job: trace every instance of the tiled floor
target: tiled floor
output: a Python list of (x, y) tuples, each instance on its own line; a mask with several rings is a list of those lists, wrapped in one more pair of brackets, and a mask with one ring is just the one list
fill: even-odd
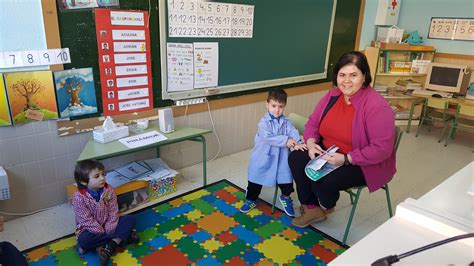
[[(459, 132), (455, 140), (446, 147), (436, 142), (441, 130), (435, 128), (430, 132), (423, 128), (422, 132), (417, 139), (413, 131), (404, 135), (398, 151), (397, 162), (398, 173), (390, 183), (390, 190), (394, 207), (409, 197), (416, 199), (430, 190), (474, 159), (474, 142), (471, 134)], [(74, 216), (71, 208), (67, 203), (46, 211), (10, 221), (5, 224), (5, 231), (0, 234), (0, 239), (14, 243), (21, 251), (74, 232)], [(385, 196), (382, 190), (369, 195), (364, 191), (359, 204), (348, 239), (348, 245), (355, 243), (388, 219)], [(209, 183), (225, 178), (241, 187), (246, 188), (246, 171), (251, 150), (247, 150), (217, 159), (208, 163), (208, 179)], [(336, 211), (329, 216), (327, 220), (313, 226), (341, 241), (351, 206), (348, 195), (343, 193), (336, 207)], [(200, 164), (179, 170), (183, 177), (178, 180), (178, 192), (167, 197), (172, 197), (191, 189), (199, 187), (202, 183), (202, 169)], [(273, 188), (264, 188), (261, 197), (270, 202), (273, 196)], [(293, 197), (296, 204), (295, 209), (299, 206), (295, 193)]]

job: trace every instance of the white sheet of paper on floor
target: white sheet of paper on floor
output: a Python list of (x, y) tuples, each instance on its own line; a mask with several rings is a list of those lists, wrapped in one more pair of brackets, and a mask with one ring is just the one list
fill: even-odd
[(0, 200), (4, 200), (9, 199), (11, 198), (9, 186), (8, 177), (6, 172), (3, 167), (0, 166)]

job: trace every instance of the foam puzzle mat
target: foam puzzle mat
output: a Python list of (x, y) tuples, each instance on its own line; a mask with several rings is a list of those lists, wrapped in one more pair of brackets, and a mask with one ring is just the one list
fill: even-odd
[[(136, 212), (137, 223), (136, 228), (141, 242), (118, 248), (108, 265), (204, 265), (208, 266), (219, 265), (325, 265), (346, 250), (347, 246), (343, 246), (340, 242), (311, 227), (305, 228), (298, 228), (291, 225), (291, 219), (278, 209), (272, 214), (270, 204), (260, 201), (256, 208), (245, 214), (239, 211), (246, 192), (226, 180), (222, 180)], [(31, 266), (62, 265), (66, 266), (85, 265), (90, 266), (101, 265), (97, 256), (93, 251), (80, 255), (77, 251), (77, 243), (73, 234), (28, 250), (25, 254)]]

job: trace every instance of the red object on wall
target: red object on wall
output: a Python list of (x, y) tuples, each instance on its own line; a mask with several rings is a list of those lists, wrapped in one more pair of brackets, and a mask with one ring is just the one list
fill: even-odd
[(153, 109), (153, 104), (152, 84), (151, 71), (151, 56), (149, 32), (148, 17), (148, 11), (136, 11), (113, 9), (95, 9), (96, 35), (97, 35), (98, 51), (103, 110), (103, 115), (111, 115)]

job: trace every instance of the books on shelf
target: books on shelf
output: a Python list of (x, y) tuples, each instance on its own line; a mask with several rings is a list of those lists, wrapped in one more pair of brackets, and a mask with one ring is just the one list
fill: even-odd
[(431, 61), (432, 60), (413, 60), (412, 63), (410, 72), (414, 74), (427, 74), (427, 68)]
[(423, 85), (422, 83), (412, 79), (400, 79), (395, 82), (396, 84), (397, 85), (403, 87), (422, 87)]

